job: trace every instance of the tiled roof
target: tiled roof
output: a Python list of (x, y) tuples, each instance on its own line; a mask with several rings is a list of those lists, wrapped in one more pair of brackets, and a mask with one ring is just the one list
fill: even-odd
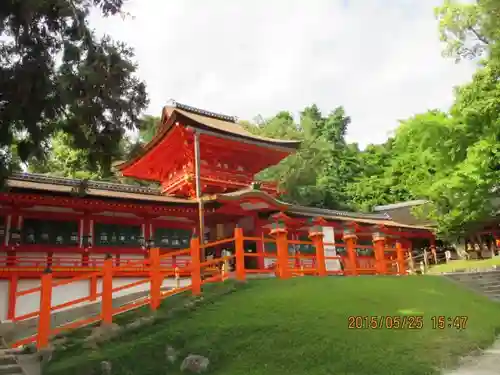
[(76, 179), (61, 177), (55, 177), (42, 174), (30, 173), (14, 173), (9, 178), (9, 180), (18, 180), (30, 182), (37, 182), (47, 184), (75, 187), (81, 186), (82, 182), (85, 181), (86, 188), (122, 192), (126, 192), (151, 195), (162, 195), (159, 189), (155, 188), (140, 186), (102, 181), (97, 181)]

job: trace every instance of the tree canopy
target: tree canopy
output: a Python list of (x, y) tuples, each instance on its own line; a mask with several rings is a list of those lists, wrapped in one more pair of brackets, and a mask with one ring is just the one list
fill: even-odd
[[(91, 9), (98, 8), (105, 17), (120, 14), (124, 0), (87, 0), (29, 1), (5, 0), (0, 3), (0, 122), (0, 177), (4, 177), (12, 168), (17, 156), (24, 162), (33, 157), (41, 161), (49, 149), (51, 136), (60, 131), (71, 136), (66, 139), (74, 148), (87, 150), (88, 165), (93, 170), (99, 169), (105, 174), (110, 174), (112, 158), (126, 131), (137, 128), (140, 114), (148, 102), (144, 83), (135, 76), (136, 66), (132, 61), (133, 51), (123, 43), (113, 41), (109, 36), (97, 37), (88, 22)], [(12, 154), (14, 142), (16, 155)]]
[[(426, 215), (436, 222), (442, 236), (454, 237), (497, 214), (493, 202), (500, 194), (500, 0), (481, 0), (476, 3), (461, 3), (446, 0), (435, 10), (445, 55), (457, 59), (478, 58), (478, 70), (469, 83), (455, 89), (455, 101), (448, 111), (432, 109), (401, 121), (393, 137), (379, 145), (368, 145), (364, 150), (345, 140), (351, 118), (340, 104), (324, 114), (315, 104), (304, 108), (297, 117), (284, 110), (272, 117), (241, 124), (253, 133), (273, 138), (302, 140), (302, 144), (297, 153), (259, 174), (258, 179), (278, 181), (285, 193), (281, 199), (297, 204), (329, 208), (370, 211), (372, 206), (422, 198), (431, 202)], [(3, 92), (0, 101), (0, 167), (4, 173), (24, 162), (30, 171), (81, 178), (118, 179), (112, 172), (111, 163), (135, 155), (154, 136), (159, 118), (139, 115), (147, 103), (144, 84), (134, 77), (133, 53), (129, 48), (106, 37), (98, 39), (86, 22), (91, 6), (98, 6), (106, 17), (121, 12), (122, 0), (36, 1), (28, 3), (8, 0), (0, 5), (0, 63)], [(138, 129), (137, 137), (126, 130)]]

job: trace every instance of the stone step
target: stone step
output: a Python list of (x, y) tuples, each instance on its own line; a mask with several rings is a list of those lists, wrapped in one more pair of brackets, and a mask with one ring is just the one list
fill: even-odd
[(0, 356), (0, 366), (5, 365), (12, 364), (16, 364), (16, 357), (13, 355), (4, 355)]
[(17, 364), (12, 364), (10, 365), (1, 365), (0, 368), (0, 374), (3, 375), (23, 375), (23, 371), (21, 367)]
[(1, 349), (0, 350), (0, 358), (1, 356), (12, 355), (22, 355), (23, 353), (23, 349), (19, 348), (3, 348)]
[(495, 285), (497, 286), (492, 286), (480, 288), (483, 292), (496, 292), (500, 293), (500, 285)]
[(496, 274), (447, 274), (446, 276), (456, 279), (476, 280), (480, 279), (499, 280), (500, 280), (500, 273), (498, 274), (494, 273)]

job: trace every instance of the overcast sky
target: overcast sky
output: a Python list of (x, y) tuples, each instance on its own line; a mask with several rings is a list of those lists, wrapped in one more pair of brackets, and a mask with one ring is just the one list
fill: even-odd
[(105, 33), (134, 47), (139, 68), (138, 74), (145, 80), (151, 101), (146, 113), (159, 116), (168, 99), (249, 120), (259, 115), (269, 117), (283, 109), (296, 114), (306, 106), (315, 102), (325, 113), (342, 104), (353, 121), (347, 133), (349, 140), (363, 145), (383, 142), (397, 126), (399, 120), (431, 108), (447, 109), (453, 100), (453, 87), (470, 79), (474, 69), (473, 63), (455, 64), (452, 60), (443, 58), (433, 8), (441, 0), (209, 0), (129, 0), (126, 9), (132, 16), (123, 20), (119, 17), (105, 20), (92, 16), (92, 24), (101, 33)]

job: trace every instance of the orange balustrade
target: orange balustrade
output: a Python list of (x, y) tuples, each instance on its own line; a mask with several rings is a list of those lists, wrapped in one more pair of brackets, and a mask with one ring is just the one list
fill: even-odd
[[(189, 291), (194, 295), (202, 294), (202, 286), (208, 283), (222, 282), (232, 275), (239, 281), (244, 281), (249, 273), (263, 274), (271, 272), (282, 278), (288, 278), (294, 276), (344, 274), (342, 269), (329, 270), (327, 266), (328, 262), (339, 262), (351, 275), (364, 274), (404, 274), (404, 253), (400, 245), (396, 242), (396, 249), (386, 249), (380, 238), (376, 238), (374, 246), (356, 246), (375, 250), (376, 257), (366, 256), (354, 256), (349, 251), (347, 256), (325, 256), (324, 250), (323, 233), (311, 232), (311, 241), (288, 240), (286, 229), (279, 228), (273, 232), (274, 238), (270, 239), (262, 237), (245, 237), (241, 228), (235, 227), (234, 237), (202, 245), (197, 237), (191, 239), (190, 248), (163, 254), (156, 248), (150, 249), (148, 258), (141, 260), (126, 260), (121, 258), (118, 266), (109, 255), (104, 259), (88, 259), (94, 270), (68, 279), (59, 280), (54, 278), (53, 269), (47, 269), (41, 277), (41, 286), (13, 293), (14, 307), (17, 298), (35, 293), (40, 293), (40, 305), (38, 311), (16, 316), (14, 310), (9, 307), (13, 322), (38, 317), (38, 330), (36, 335), (13, 343), (14, 347), (34, 341), (40, 349), (48, 345), (50, 337), (63, 331), (99, 321), (108, 324), (113, 323), (113, 315), (149, 304), (152, 310), (158, 309), (163, 299), (176, 294)], [(51, 314), (56, 311), (86, 302), (96, 301), (101, 298), (101, 313), (97, 316), (80, 320), (57, 327), (51, 327)], [(70, 285), (81, 280), (89, 280), (89, 295), (56, 305), (51, 305), (55, 287)], [(113, 307), (113, 298), (118, 292), (149, 283), (149, 296), (116, 308)], [(235, 252), (201, 262), (201, 252), (225, 243)], [(142, 279), (113, 288), (113, 278), (128, 271), (130, 275), (142, 275)], [(256, 248), (264, 249), (264, 243), (276, 243), (277, 253), (261, 251), (254, 253), (245, 251), (245, 244), (256, 242)], [(289, 245), (312, 245), (315, 250), (314, 254), (289, 253)], [(36, 267), (47, 266), (46, 262), (26, 256), (17, 256), (14, 260), (18, 263), (27, 262)], [(161, 291), (164, 278), (176, 276), (176, 286), (166, 291)], [(191, 256), (183, 265), (178, 261), (174, 262), (172, 258), (181, 255)], [(182, 275), (189, 276), (191, 284), (181, 287), (179, 282)], [(13, 259), (0, 258), (0, 270), (3, 264), (12, 264)], [(386, 259), (384, 252), (394, 251), (396, 258)], [(102, 278), (102, 293), (97, 291), (97, 281)], [(328, 244), (330, 246), (335, 245), (338, 250), (346, 248), (346, 244)], [(52, 264), (54, 268), (61, 267), (55, 257)], [(266, 266), (262, 266), (265, 260), (272, 262)], [(250, 264), (252, 259), (261, 260)], [(347, 243), (347, 251), (351, 246)]]

